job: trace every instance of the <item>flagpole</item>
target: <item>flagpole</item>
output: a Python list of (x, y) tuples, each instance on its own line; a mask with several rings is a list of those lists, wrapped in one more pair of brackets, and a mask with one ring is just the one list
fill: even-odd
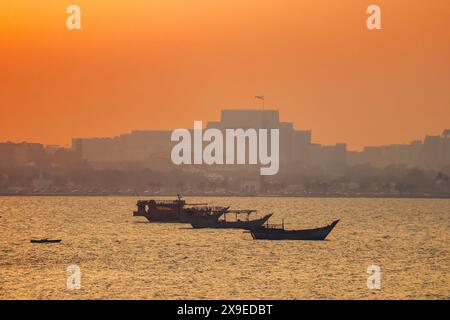
[(265, 96), (255, 96), (255, 99), (262, 100), (262, 107), (264, 111), (265, 109)]

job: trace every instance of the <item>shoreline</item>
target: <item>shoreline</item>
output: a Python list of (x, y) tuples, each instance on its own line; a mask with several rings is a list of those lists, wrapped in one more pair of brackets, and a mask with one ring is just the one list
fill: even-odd
[[(363, 194), (351, 194), (347, 195), (337, 194), (291, 194), (287, 195), (283, 194), (224, 194), (183, 194), (184, 197), (218, 197), (241, 198), (331, 198), (352, 199), (356, 198), (391, 199), (437, 199), (450, 200), (450, 195), (385, 195)], [(128, 194), (106, 193), (82, 193), (78, 194), (68, 193), (25, 193), (21, 194), (13, 193), (0, 193), (0, 197), (137, 197), (144, 198), (167, 197), (177, 197), (173, 194)]]

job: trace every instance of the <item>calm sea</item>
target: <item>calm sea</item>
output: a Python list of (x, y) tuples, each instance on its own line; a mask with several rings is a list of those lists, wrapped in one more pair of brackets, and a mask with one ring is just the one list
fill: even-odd
[[(132, 216), (137, 198), (131, 197), (0, 197), (0, 299), (71, 299), (90, 298), (111, 299), (115, 298), (136, 299), (327, 299), (345, 298), (356, 299), (408, 298), (450, 299), (450, 200), (408, 199), (262, 198), (186, 198), (193, 202), (208, 202), (212, 205), (230, 205), (236, 208), (251, 208), (274, 213), (273, 222), (280, 222), (284, 218), (287, 228), (304, 228), (324, 226), (339, 217), (341, 221), (325, 241), (253, 241), (251, 235), (240, 230), (194, 230), (184, 224), (150, 224), (144, 218)], [(71, 265), (78, 265), (81, 271), (81, 290), (67, 290), (67, 268)], [(370, 265), (379, 266), (381, 273), (381, 289), (368, 289), (367, 280), (370, 275), (367, 270)], [(30, 244), (31, 238), (59, 238), (63, 240), (60, 244)]]

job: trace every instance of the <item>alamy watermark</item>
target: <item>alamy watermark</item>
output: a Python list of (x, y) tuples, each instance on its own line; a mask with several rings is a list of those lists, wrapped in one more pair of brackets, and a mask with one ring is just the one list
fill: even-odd
[[(245, 164), (254, 165), (259, 164), (266, 167), (260, 167), (260, 175), (274, 175), (278, 173), (279, 167), (279, 129), (229, 129), (221, 130), (214, 128), (202, 130), (202, 121), (194, 121), (193, 138), (189, 129), (177, 129), (172, 132), (171, 137), (172, 142), (178, 142), (173, 148), (171, 152), (171, 160), (176, 165), (186, 164), (187, 165), (194, 164), (199, 165), (203, 164), (212, 165), (232, 165), (236, 164), (241, 165)], [(203, 148), (204, 142), (209, 143)]]
[[(70, 15), (66, 18), (66, 25), (69, 30), (81, 30), (81, 10), (79, 6), (74, 4), (70, 4), (66, 9), (66, 13)], [(366, 25), (369, 30), (381, 30), (381, 10), (380, 5), (372, 4), (367, 7), (366, 12), (369, 15), (366, 21)]]
[(373, 4), (374, 5), (369, 5), (366, 11), (367, 14), (369, 14), (369, 17), (367, 18), (366, 25), (369, 30), (380, 30), (381, 28), (381, 10), (380, 6)]
[(69, 30), (75, 30), (73, 29), (80, 30), (81, 28), (81, 10), (79, 6), (77, 5), (72, 5), (74, 4), (67, 6), (66, 12), (67, 14), (71, 14), (67, 17), (66, 21), (66, 25)]
[(367, 269), (367, 273), (372, 274), (368, 277), (367, 282), (367, 288), (373, 290), (380, 290), (381, 288), (381, 269), (379, 266), (375, 265), (369, 265)]
[(67, 275), (66, 285), (68, 290), (77, 290), (81, 289), (81, 270), (79, 266), (74, 264), (67, 267), (66, 271)]

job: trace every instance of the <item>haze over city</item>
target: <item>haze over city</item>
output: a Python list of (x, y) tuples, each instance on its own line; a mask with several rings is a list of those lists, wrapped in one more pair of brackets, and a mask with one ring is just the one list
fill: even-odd
[(65, 25), (67, 3), (56, 1), (17, 1), (0, 3), (0, 65), (2, 72), (0, 79), (0, 141), (26, 141), (69, 146), (72, 137), (114, 136), (137, 129), (168, 129), (191, 127), (194, 120), (210, 121), (218, 118), (221, 109), (260, 107), (253, 95), (266, 95), (266, 106), (280, 110), (282, 121), (292, 121), (296, 127), (314, 131), (314, 142), (324, 144), (347, 143), (348, 150), (361, 150), (363, 146), (405, 143), (422, 138), (427, 134), (438, 134), (447, 127), (450, 116), (450, 79), (449, 2), (445, 0), (428, 1), (377, 1), (382, 9), (382, 31), (369, 31), (365, 26), (367, 2), (354, 0), (305, 2), (248, 0), (237, 3), (223, 0), (211, 1), (134, 1), (132, 6), (125, 2), (76, 0), (81, 9), (82, 29), (69, 31)]

